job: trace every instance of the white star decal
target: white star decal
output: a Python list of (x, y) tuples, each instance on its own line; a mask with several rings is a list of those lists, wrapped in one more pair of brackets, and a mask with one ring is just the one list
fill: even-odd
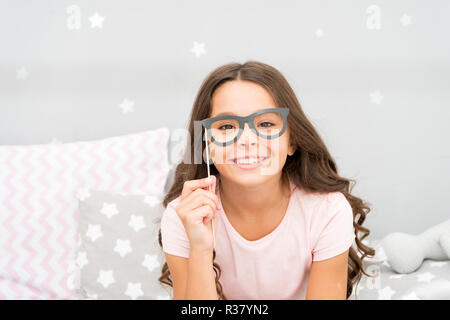
[(17, 68), (16, 73), (17, 79), (22, 80), (26, 80), (28, 78), (29, 74), (29, 73), (25, 67), (22, 67), (18, 69)]
[(79, 268), (81, 269), (86, 265), (88, 264), (87, 253), (86, 251), (79, 251), (78, 253), (76, 262)]
[(128, 283), (127, 290), (126, 289), (125, 295), (129, 296), (131, 299), (135, 300), (139, 297), (144, 295), (144, 294), (141, 287), (141, 283)]
[(418, 278), (418, 282), (430, 282), (434, 277), (435, 279), (435, 275), (434, 275), (429, 272), (425, 272), (425, 273), (418, 274), (416, 275)]
[(204, 48), (205, 44), (204, 43), (200, 43), (196, 41), (194, 41), (194, 47), (189, 51), (193, 52), (198, 58), (201, 55), (206, 53), (206, 52)]
[(106, 288), (111, 284), (115, 282), (114, 278), (113, 277), (113, 271), (111, 270), (100, 270), (98, 278), (97, 277), (97, 282), (98, 282), (103, 285), (104, 288)]
[(94, 27), (102, 28), (103, 26), (103, 22), (105, 18), (101, 16), (96, 12), (93, 16), (89, 17), (90, 23), (91, 21), (91, 28), (96, 28)]
[(411, 24), (412, 24), (412, 16), (406, 15), (408, 14), (403, 14), (402, 18), (400, 20), (403, 26), (407, 26)]
[(103, 203), (102, 209), (101, 209), (100, 213), (106, 215), (109, 220), (112, 216), (113, 216), (118, 214), (119, 212), (118, 211), (115, 203), (110, 203), (112, 204), (107, 203)]
[(88, 231), (86, 232), (86, 236), (91, 239), (91, 241), (95, 242), (97, 239), (103, 236), (101, 228), (101, 225), (97, 224), (98, 225), (93, 225), (89, 224), (88, 227)]
[(146, 225), (144, 221), (144, 217), (142, 216), (131, 215), (128, 225), (129, 226), (136, 232), (146, 227)]
[(149, 255), (147, 254), (146, 253), (145, 258), (142, 264), (145, 267), (151, 272), (155, 269), (160, 266), (160, 262), (157, 260), (157, 256), (155, 255)]
[(396, 291), (392, 290), (389, 286), (386, 286), (385, 288), (378, 290), (378, 300), (390, 300), (392, 296), (395, 292)]
[(91, 195), (89, 191), (89, 188), (79, 188), (77, 192), (77, 198), (81, 201), (83, 201), (90, 197)]
[(128, 100), (129, 99), (124, 99), (122, 103), (118, 106), (123, 110), (121, 111), (125, 114), (132, 112), (134, 112), (134, 101)]
[(123, 257), (127, 254), (133, 251), (130, 245), (130, 240), (125, 240), (117, 239), (115, 249), (114, 247), (114, 251), (119, 253), (121, 257)]
[(161, 203), (161, 201), (157, 196), (151, 195), (146, 195), (145, 198), (144, 202), (148, 204), (152, 207), (153, 207)]
[(384, 96), (382, 96), (379, 90), (376, 91), (371, 93), (370, 96), (370, 102), (373, 104), (380, 104)]

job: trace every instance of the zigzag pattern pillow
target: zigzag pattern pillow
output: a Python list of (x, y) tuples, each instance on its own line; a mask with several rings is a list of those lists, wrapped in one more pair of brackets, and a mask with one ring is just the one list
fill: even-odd
[(114, 192), (162, 194), (169, 170), (168, 147), (170, 132), (168, 128), (161, 128), (156, 130), (93, 141), (57, 144), (19, 146), (0, 146), (0, 299), (77, 299), (73, 277), (76, 266), (76, 251), (78, 240), (78, 199), (82, 198), (88, 188)]

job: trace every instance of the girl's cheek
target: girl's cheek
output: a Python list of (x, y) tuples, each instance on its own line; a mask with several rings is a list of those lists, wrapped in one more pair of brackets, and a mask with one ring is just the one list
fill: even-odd
[(211, 150), (211, 156), (215, 164), (222, 165), (227, 164), (228, 161), (227, 154), (224, 149), (226, 148), (224, 148), (219, 147)]

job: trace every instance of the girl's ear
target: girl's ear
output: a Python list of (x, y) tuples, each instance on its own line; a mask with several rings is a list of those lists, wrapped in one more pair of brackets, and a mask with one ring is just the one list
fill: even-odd
[(289, 145), (288, 151), (288, 155), (291, 156), (295, 153), (295, 149), (291, 143)]

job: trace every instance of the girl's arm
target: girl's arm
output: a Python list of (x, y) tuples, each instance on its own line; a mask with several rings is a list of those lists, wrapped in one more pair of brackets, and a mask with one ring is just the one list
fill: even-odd
[(213, 267), (213, 253), (209, 251), (196, 251), (191, 249), (188, 262), (186, 287), (185, 296), (185, 300), (192, 300), (196, 299), (207, 300), (218, 300), (218, 296), (216, 291), (215, 274)]
[(318, 300), (322, 299), (333, 300), (346, 300), (348, 269), (348, 259), (349, 249), (343, 253), (332, 258), (320, 261), (312, 262), (306, 296), (306, 300)]
[(165, 253), (166, 261), (169, 268), (170, 274), (172, 279), (173, 295), (173, 300), (183, 300), (185, 295), (187, 275), (188, 258), (183, 257)]
[(165, 253), (166, 259), (172, 279), (173, 285), (173, 300), (191, 300), (199, 299), (203, 300), (212, 299), (218, 299), (215, 282), (215, 274), (213, 270), (212, 259), (212, 254), (198, 253), (191, 250), (189, 258), (186, 258)]

